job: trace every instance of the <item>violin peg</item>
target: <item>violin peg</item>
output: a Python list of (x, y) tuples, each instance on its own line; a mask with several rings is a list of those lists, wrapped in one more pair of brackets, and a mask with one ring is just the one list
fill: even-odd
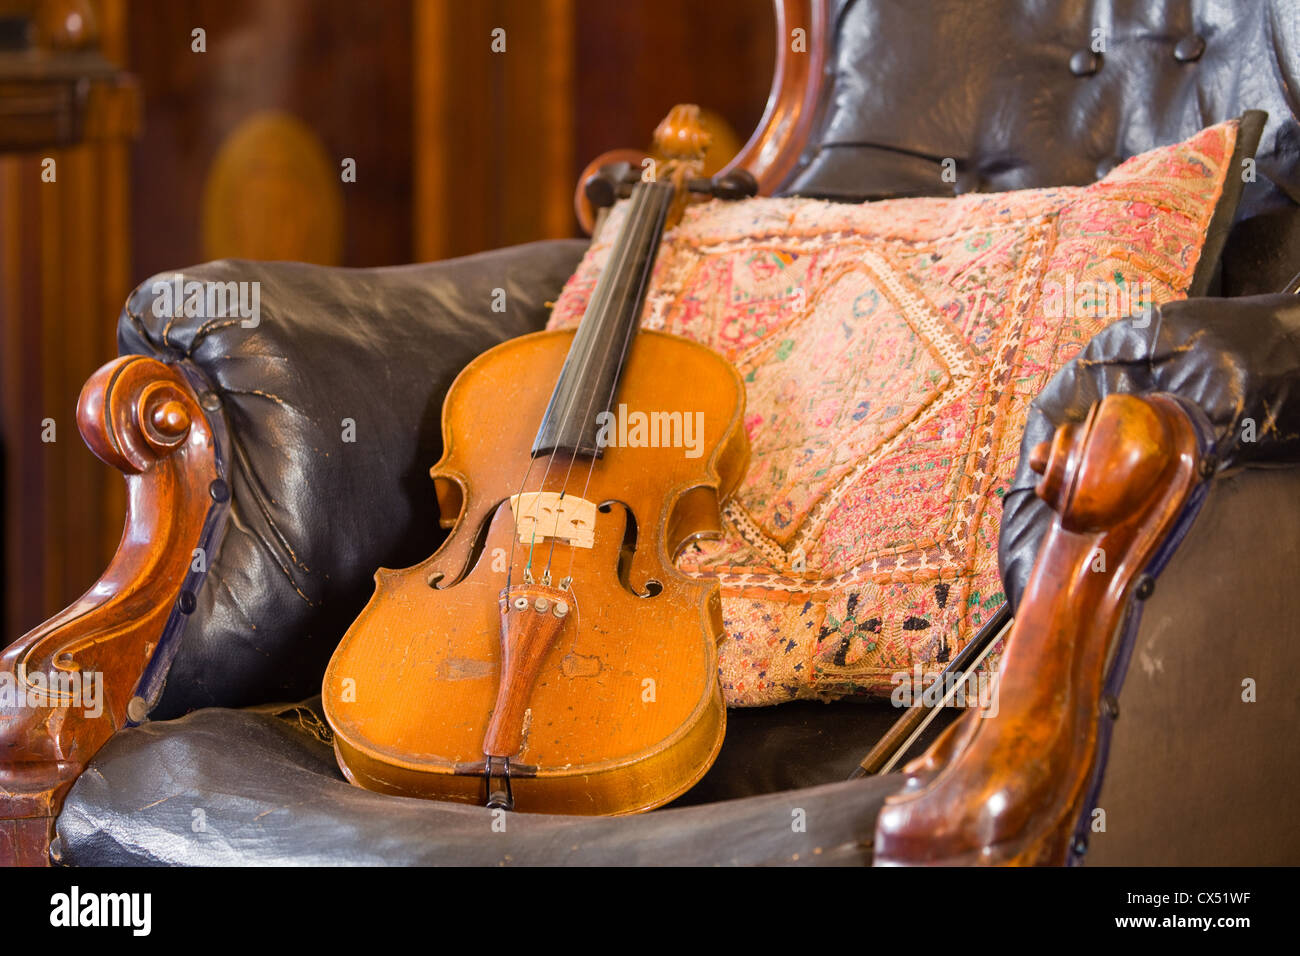
[(757, 181), (749, 171), (744, 169), (737, 169), (732, 171), (720, 174), (712, 178), (693, 178), (688, 180), (686, 184), (687, 191), (696, 195), (704, 195), (723, 200), (735, 200), (749, 198), (757, 194), (758, 188)]
[(737, 200), (756, 196), (758, 192), (758, 182), (751, 172), (744, 168), (738, 168), (718, 174), (713, 180), (713, 188), (712, 193), (715, 198), (726, 200)]
[(588, 176), (583, 185), (583, 194), (590, 205), (594, 210), (612, 206), (618, 198), (617, 185), (600, 172)]
[(694, 104), (679, 104), (674, 106), (656, 129), (654, 136), (654, 152), (670, 160), (701, 160), (710, 145), (712, 137), (701, 121), (700, 108)]
[(585, 167), (578, 180), (579, 185), (575, 193), (575, 212), (582, 228), (590, 234), (595, 225), (598, 210), (612, 206), (620, 198), (625, 198), (630, 194), (632, 185), (639, 180), (646, 154), (638, 150), (623, 149), (610, 151), (599, 156)]
[(629, 197), (633, 187), (640, 178), (640, 171), (627, 161), (621, 161), (606, 164), (585, 178), (583, 187), (585, 196), (593, 208), (598, 209), (614, 205), (615, 200)]

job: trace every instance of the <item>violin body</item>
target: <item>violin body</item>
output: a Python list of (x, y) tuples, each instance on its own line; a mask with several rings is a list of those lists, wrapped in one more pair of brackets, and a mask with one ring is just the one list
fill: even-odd
[[(739, 483), (748, 461), (741, 377), (725, 359), (702, 345), (654, 331), (635, 334), (618, 385), (614, 441), (592, 458), (559, 451), (538, 457), (533, 436), (575, 337), (569, 330), (537, 333), (503, 343), (472, 362), (453, 383), (442, 412), (443, 457), (432, 470), (447, 540), (433, 556), (411, 569), (377, 571), (375, 594), (334, 652), (322, 693), (340, 764), (352, 783), (388, 793), (493, 805), (493, 790), (505, 789), (513, 809), (549, 813), (620, 814), (656, 808), (684, 792), (708, 770), (724, 738), (725, 711), (717, 676), (717, 644), (723, 632), (717, 583), (688, 578), (674, 568), (673, 557), (693, 539), (720, 535), (720, 504)], [(642, 423), (659, 422), (658, 445)]]

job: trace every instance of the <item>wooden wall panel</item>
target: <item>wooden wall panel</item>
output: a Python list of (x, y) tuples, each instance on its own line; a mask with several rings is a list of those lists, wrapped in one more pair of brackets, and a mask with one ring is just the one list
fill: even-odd
[[(2, 362), (0, 427), (5, 449), (4, 644), (76, 598), (97, 579), (120, 538), (124, 511), (120, 477), (95, 459), (81, 441), (74, 418), (81, 385), (97, 367), (116, 354), (112, 320), (130, 288), (131, 278), (123, 251), (129, 231), (126, 214), (125, 144), (94, 141), (74, 148), (0, 158), (0, 350)], [(42, 159), (55, 159), (57, 182), (41, 182)], [(42, 442), (43, 420), (54, 420), (56, 441)]]
[[(721, 115), (742, 144), (761, 118), (775, 63), (775, 17), (770, 0), (619, 0), (481, 0), (472, 4), (449, 0), (415, 0), (416, 259), (426, 260), (464, 254), (518, 242), (578, 235), (571, 199), (579, 172), (595, 156), (614, 147), (648, 147), (654, 128), (676, 102), (694, 102)], [(506, 53), (491, 51), (491, 30), (506, 30)]]
[(721, 116), (744, 144), (760, 120), (772, 80), (775, 63), (775, 12), (771, 0), (624, 0), (577, 0), (576, 60), (577, 64), (575, 152), (577, 165), (572, 174), (574, 180), (586, 163), (606, 150), (628, 147), (649, 148), (653, 129), (675, 103), (692, 102)]
[[(486, 0), (469, 4), (448, 0), (416, 0), (413, 42), (416, 60), (415, 131), (416, 219), (415, 258), (424, 262), (536, 239), (572, 235), (574, 226), (570, 206), (574, 175), (574, 0)], [(505, 52), (493, 50), (494, 30), (504, 30)]]
[[(278, 250), (284, 258), (326, 258), (351, 267), (439, 259), (536, 239), (578, 235), (571, 205), (576, 176), (588, 160), (609, 148), (648, 145), (654, 127), (675, 102), (692, 101), (717, 111), (744, 141), (762, 113), (774, 61), (774, 17), (770, 0), (388, 0), (95, 0), (104, 54), (138, 78), (144, 119), (135, 143), (99, 131), (88, 144), (57, 152), (59, 183), (46, 189), (39, 182), (39, 156), (0, 157), (0, 421), (4, 442), (4, 643), (73, 600), (101, 571), (121, 532), (121, 481), (89, 454), (74, 431), (73, 412), (82, 382), (115, 352), (115, 320), (131, 287), (150, 276), (205, 260), (203, 199), (223, 144), (255, 118), (273, 113), (299, 122), (336, 172), (343, 157), (357, 159), (357, 183), (337, 185), (342, 211), (337, 255), (314, 252), (282, 226), (303, 197), (282, 138), (269, 141), (285, 169), (277, 201), (274, 175), (223, 200), (249, 240), (235, 255)], [(58, 442), (47, 447), (38, 440), (44, 417), (58, 421)], [(506, 52), (492, 52), (492, 29), (506, 30)], [(206, 53), (192, 51), (192, 30), (205, 29)]]
[[(226, 192), (226, 217), (239, 220), (249, 248), (204, 247), (203, 196), (222, 145), (258, 115), (287, 115), (300, 123), (328, 157), (343, 205), (341, 251), (335, 264), (354, 266), (387, 265), (411, 259), (412, 162), (411, 117), (412, 87), (411, 0), (359, 3), (349, 0), (183, 0), (165, 3), (141, 0), (128, 5), (129, 69), (139, 78), (145, 101), (145, 127), (134, 154), (132, 203), (138, 228), (132, 238), (138, 278), (202, 261), (211, 254), (255, 255), (271, 248), (274, 258), (318, 258), (315, 245), (298, 248), (293, 231), (279, 228), (299, 203), (311, 203), (311, 196), (293, 187), (293, 146), (277, 160), (288, 166), (246, 192)], [(340, 163), (345, 157), (357, 160), (357, 182), (342, 184)], [(206, 53), (192, 52), (192, 30), (205, 29)], [(277, 175), (284, 189), (267, 199)]]
[[(130, 288), (128, 180), (129, 140), (136, 126), (138, 101), (131, 84), (94, 86), (86, 116), (84, 142), (76, 146), (0, 156), (0, 445), (3, 449), (3, 604), (0, 610), (0, 645), (9, 642), (84, 592), (102, 572), (122, 533), (124, 506), (120, 476), (97, 461), (80, 440), (75, 421), (76, 404), (82, 384), (96, 368), (115, 354), (114, 318)], [(102, 0), (95, 4), (103, 51), (111, 57), (124, 48), (123, 0)], [(42, 442), (43, 421), (53, 419), (56, 441)], [(55, 181), (42, 181), (43, 160), (54, 160)]]

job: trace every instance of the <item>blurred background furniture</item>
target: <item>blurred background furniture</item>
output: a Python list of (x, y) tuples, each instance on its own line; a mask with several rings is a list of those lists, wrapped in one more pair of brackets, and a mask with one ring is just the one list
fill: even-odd
[(76, 397), (87, 376), (115, 352), (114, 333), (101, 317), (116, 310), (131, 284), (130, 147), (139, 127), (139, 90), (132, 77), (120, 68), (122, 49), (118, 39), (120, 3), (98, 11), (86, 0), (5, 0), (0, 5), (0, 501), (0, 528), (4, 542), (0, 557), (0, 617), (7, 636), (24, 631), (70, 601), (101, 571), (121, 535), (122, 487), (116, 477), (87, 466), (73, 428)]

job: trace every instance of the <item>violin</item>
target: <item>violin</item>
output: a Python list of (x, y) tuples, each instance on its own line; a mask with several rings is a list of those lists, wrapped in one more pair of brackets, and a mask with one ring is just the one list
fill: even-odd
[(720, 505), (739, 484), (748, 462), (743, 383), (734, 367), (713, 350), (683, 338), (639, 328), (649, 278), (667, 221), (681, 212), (706, 142), (691, 107), (677, 107), (655, 134), (663, 174), (636, 182), (608, 259), (577, 330), (538, 332), (502, 343), (474, 360), (453, 382), (442, 411), (443, 456), (431, 470), (446, 539), (436, 553), (415, 568), (377, 571), (375, 594), (336, 648), (323, 682), (323, 703), (341, 768), (351, 782), (370, 790), (524, 811), (573, 814), (626, 814), (662, 806), (690, 788), (710, 767), (725, 737), (725, 710), (717, 674), (717, 646), (723, 632), (718, 585), (679, 573), (673, 559), (692, 541), (721, 535)]

